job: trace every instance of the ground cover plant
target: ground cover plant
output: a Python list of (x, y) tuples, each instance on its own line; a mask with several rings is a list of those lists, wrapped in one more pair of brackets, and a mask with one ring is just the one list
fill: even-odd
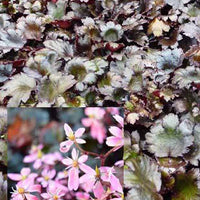
[[(5, 0), (0, 3), (0, 83), (0, 104), (9, 107), (37, 107), (104, 106), (117, 106), (124, 107), (125, 139), (125, 151), (124, 155), (125, 167), (124, 191), (125, 199), (144, 200), (162, 199), (167, 200), (194, 200), (199, 199), (200, 185), (199, 181), (200, 137), (200, 37), (200, 0), (78, 0), (50, 0), (46, 1), (36, 0)], [(100, 142), (102, 138), (99, 135), (96, 139)]]

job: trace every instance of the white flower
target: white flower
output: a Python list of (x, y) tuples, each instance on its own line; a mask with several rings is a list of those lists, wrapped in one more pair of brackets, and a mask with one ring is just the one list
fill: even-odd
[(179, 87), (182, 88), (184, 87), (189, 88), (191, 83), (196, 83), (196, 84), (200, 83), (200, 68), (192, 66), (189, 66), (185, 68), (181, 68), (175, 71), (175, 74), (173, 78), (173, 83), (178, 83)]
[(121, 25), (117, 24), (118, 25), (113, 24), (115, 23), (111, 21), (110, 22), (106, 22), (108, 23), (104, 25), (105, 24), (102, 24), (100, 25), (101, 35), (104, 39), (105, 40), (111, 42), (118, 41), (121, 37), (123, 33), (123, 31)]
[(187, 119), (180, 121), (177, 115), (171, 113), (167, 115), (161, 120), (157, 120), (155, 124), (151, 127), (150, 131), (146, 135), (146, 141), (148, 145), (148, 150), (152, 153), (153, 153), (158, 157), (168, 157), (166, 156), (176, 157), (181, 156), (189, 151), (188, 147), (192, 145), (194, 138), (192, 135), (193, 129), (194, 124), (188, 119)]
[(27, 18), (23, 17), (19, 18), (16, 25), (17, 29), (21, 31), (26, 39), (30, 39), (41, 40), (42, 36), (42, 32), (43, 32), (45, 28), (44, 27), (44, 22), (42, 18), (34, 14), (31, 14), (26, 17)]

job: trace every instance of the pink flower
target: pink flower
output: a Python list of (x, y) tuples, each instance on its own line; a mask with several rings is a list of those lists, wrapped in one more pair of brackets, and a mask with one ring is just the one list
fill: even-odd
[(65, 169), (69, 169), (68, 174), (68, 186), (69, 190), (77, 190), (79, 186), (79, 168), (84, 172), (86, 173), (91, 170), (91, 168), (85, 164), (83, 163), (87, 161), (88, 157), (87, 155), (83, 155), (78, 158), (78, 156), (77, 152), (75, 148), (73, 148), (72, 153), (72, 159), (70, 158), (63, 159), (62, 164), (69, 166)]
[(91, 127), (91, 135), (95, 140), (96, 138), (101, 145), (106, 137), (106, 130), (104, 126), (101, 121), (104, 117), (105, 113), (105, 110), (100, 108), (86, 108), (85, 110), (85, 114), (90, 117), (82, 119), (82, 124), (86, 127)]
[(105, 114), (106, 113), (104, 109), (96, 107), (87, 107), (89, 108), (85, 108), (85, 114), (91, 118), (94, 118), (98, 120), (104, 119), (103, 118)]
[(67, 182), (68, 174), (67, 170), (62, 171), (58, 172), (56, 177), (55, 180), (57, 182), (58, 182), (63, 185), (67, 185)]
[(26, 197), (26, 200), (40, 200), (35, 196), (30, 193), (36, 192), (41, 193), (41, 187), (40, 185), (36, 185), (32, 182), (34, 181), (27, 180), (26, 181), (22, 181), (18, 183), (17, 182), (16, 188), (17, 189), (13, 191), (12, 196), (12, 200), (24, 200)]
[(41, 177), (40, 177), (36, 180), (41, 183), (44, 188), (46, 188), (49, 184), (50, 181), (54, 178), (56, 174), (56, 170), (52, 169), (53, 170), (44, 169), (41, 174), (43, 176)]
[(39, 169), (40, 168), (42, 164), (42, 160), (43, 154), (41, 150), (42, 150), (43, 146), (44, 145), (40, 145), (36, 146), (33, 146), (31, 150), (29, 155), (25, 156), (23, 162), (26, 163), (30, 163), (34, 162), (33, 166), (35, 169)]
[(111, 191), (116, 191), (120, 193), (123, 193), (123, 189), (121, 184), (118, 178), (114, 175), (115, 171), (113, 167), (100, 167), (100, 171), (102, 175), (101, 178), (102, 180), (106, 182), (110, 182), (110, 185)]
[(93, 189), (94, 195), (97, 199), (98, 200), (102, 200), (107, 199), (108, 194), (106, 193), (101, 182), (99, 180)]
[(97, 170), (95, 170), (91, 168), (89, 172), (88, 170), (89, 173), (87, 173), (80, 177), (80, 182), (82, 185), (85, 191), (88, 192), (92, 191), (92, 190), (94, 187), (95, 183), (97, 183), (97, 181), (100, 177), (100, 172), (97, 166), (96, 169)]
[(65, 179), (68, 177), (68, 173), (65, 169), (64, 171), (58, 172), (56, 179), (56, 180), (60, 180)]
[(79, 128), (75, 133), (75, 135), (73, 132), (71, 128), (65, 123), (64, 125), (65, 133), (67, 137), (68, 140), (61, 143), (60, 146), (60, 151), (64, 153), (68, 152), (72, 145), (76, 142), (80, 144), (82, 144), (86, 142), (86, 141), (80, 138), (83, 134), (85, 132), (85, 128)]
[[(124, 144), (124, 139), (123, 128), (121, 128), (115, 126), (111, 126), (109, 129), (109, 130), (113, 136), (108, 137), (106, 143), (107, 145), (112, 147), (116, 147), (115, 151), (116, 150), (117, 150), (123, 146)], [(115, 115), (114, 118), (120, 123), (121, 127), (123, 127), (123, 118), (118, 115)]]
[(85, 174), (81, 177), (80, 178), (80, 183), (81, 183), (84, 190), (88, 193), (92, 191), (93, 190), (94, 195), (99, 198), (103, 195), (101, 194), (105, 192), (102, 184), (100, 180), (100, 172), (97, 166), (95, 170), (92, 169)]
[(31, 172), (30, 168), (22, 168), (22, 171), (21, 169), (20, 174), (14, 173), (9, 173), (8, 176), (11, 180), (18, 181), (23, 181), (27, 179), (34, 179), (38, 176), (37, 175), (36, 173), (31, 173)]
[(53, 152), (55, 153), (50, 153), (43, 156), (42, 159), (43, 162), (48, 165), (55, 165), (56, 163), (57, 162), (62, 160), (63, 159), (62, 155), (58, 152)]
[(52, 183), (52, 185), (51, 183), (47, 189), (47, 193), (42, 193), (41, 195), (44, 199), (53, 200), (60, 200), (64, 199), (61, 197), (65, 196), (65, 192), (61, 190), (59, 186), (57, 185), (55, 184), (57, 183)]
[(90, 199), (90, 195), (88, 193), (82, 192), (77, 192), (76, 195), (77, 200), (89, 200)]
[(122, 129), (124, 126), (124, 120), (121, 116), (117, 115), (114, 115), (113, 117), (121, 126)]

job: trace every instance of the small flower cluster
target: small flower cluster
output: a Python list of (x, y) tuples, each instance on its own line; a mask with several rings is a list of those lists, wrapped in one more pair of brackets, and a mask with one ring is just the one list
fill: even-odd
[[(119, 171), (123, 171), (123, 161), (119, 160), (112, 166), (107, 166), (106, 161), (110, 155), (115, 153), (119, 149), (123, 147), (123, 119), (119, 114), (118, 108), (108, 108), (107, 110), (100, 108), (85, 108), (85, 115), (89, 117), (82, 119), (82, 123), (88, 125), (85, 127), (89, 127), (91, 134), (90, 133), (91, 138), (96, 139), (99, 145), (106, 144), (109, 151), (103, 154), (85, 150), (81, 146), (88, 143), (84, 136), (86, 129), (84, 128), (79, 128), (74, 132), (67, 122), (64, 125), (66, 140), (60, 143), (60, 152), (56, 151), (48, 153), (45, 149), (46, 147), (42, 144), (34, 146), (30, 149), (29, 154), (24, 157), (23, 162), (29, 164), (30, 167), (23, 167), (19, 173), (8, 173), (9, 180), (10, 179), (17, 182), (16, 187), (12, 193), (11, 199), (14, 200), (39, 200), (42, 196), (42, 199), (55, 200), (73, 199), (82, 200), (90, 200), (94, 199), (101, 200), (109, 199), (116, 200), (124, 200), (122, 177), (119, 176)], [(112, 119), (117, 125), (110, 126), (109, 131), (111, 136), (107, 136), (107, 131), (102, 119), (109, 113), (111, 113)], [(97, 137), (102, 132), (104, 133), (100, 136), (101, 140)]]

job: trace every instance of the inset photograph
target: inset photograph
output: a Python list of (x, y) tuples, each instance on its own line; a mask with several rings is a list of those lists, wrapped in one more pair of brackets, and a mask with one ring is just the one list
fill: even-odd
[(107, 108), (89, 107), (87, 108), (67, 108), (63, 109), (41, 108), (12, 108), (8, 109), (8, 199), (15, 200), (90, 200), (95, 199), (102, 200), (106, 199), (119, 200), (124, 200), (123, 187), (123, 147), (124, 143), (123, 136), (123, 109), (113, 107)]
[(7, 132), (6, 134), (7, 126), (7, 110), (4, 108), (0, 107), (0, 199), (3, 200), (7, 200)]

